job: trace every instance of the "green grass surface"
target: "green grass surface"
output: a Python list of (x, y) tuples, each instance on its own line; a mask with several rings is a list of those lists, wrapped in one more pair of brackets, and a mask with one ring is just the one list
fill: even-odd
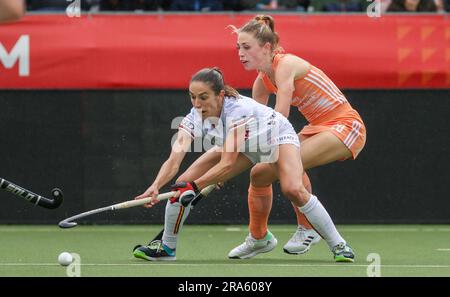
[(229, 251), (244, 240), (247, 233), (247, 226), (185, 226), (181, 235), (177, 251), (177, 262), (149, 262), (132, 257), (132, 249), (135, 244), (145, 243), (160, 230), (161, 226), (81, 226), (71, 229), (60, 229), (56, 226), (20, 226), (6, 225), (0, 227), (0, 276), (66, 276), (66, 268), (57, 264), (57, 256), (64, 251), (78, 253), (81, 258), (81, 276), (238, 276), (362, 276), (367, 276), (368, 265), (367, 256), (371, 253), (379, 253), (381, 261), (380, 271), (382, 276), (450, 276), (450, 225), (342, 225), (337, 227), (356, 252), (356, 263), (334, 263), (331, 253), (323, 240), (304, 255), (287, 255), (281, 249), (294, 230), (296, 226), (274, 225), (270, 228), (279, 241), (277, 248), (270, 253), (262, 254), (250, 260), (230, 260), (226, 257)]

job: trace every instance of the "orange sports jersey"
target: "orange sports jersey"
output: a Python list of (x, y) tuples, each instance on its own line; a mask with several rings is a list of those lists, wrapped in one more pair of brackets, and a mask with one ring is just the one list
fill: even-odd
[[(328, 131), (332, 133), (342, 141), (351, 152), (354, 160), (366, 144), (366, 128), (359, 114), (351, 106), (343, 94), (329, 78), (319, 69), (311, 65), (307, 73), (302, 77), (297, 77), (294, 82), (294, 89), (291, 105), (297, 107), (310, 124), (304, 127), (300, 133), (302, 140), (324, 131)], [(261, 72), (264, 85), (271, 93), (277, 93), (277, 88), (265, 73)], [(286, 55), (280, 53), (275, 55), (272, 67), (275, 72), (278, 62)]]
[[(330, 79), (319, 69), (311, 65), (310, 68), (305, 76), (296, 78), (294, 82), (295, 91), (294, 89), (291, 105), (297, 107), (299, 111), (303, 114), (307, 121), (312, 123), (317, 122), (321, 122), (320, 118), (325, 116), (332, 111), (348, 102), (344, 95), (342, 93)], [(265, 73), (261, 73), (265, 87), (271, 92), (276, 94), (277, 88)], [(273, 70), (275, 70), (279, 62), (286, 54), (276, 54), (272, 66)]]

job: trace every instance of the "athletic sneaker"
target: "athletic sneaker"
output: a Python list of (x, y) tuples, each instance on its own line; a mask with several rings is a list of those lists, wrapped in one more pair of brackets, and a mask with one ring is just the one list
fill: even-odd
[(355, 255), (351, 247), (347, 244), (342, 242), (333, 247), (332, 252), (334, 256), (335, 261), (338, 262), (354, 262)]
[(167, 245), (163, 244), (161, 240), (154, 240), (147, 246), (142, 246), (135, 249), (133, 253), (134, 257), (144, 259), (150, 261), (172, 261), (176, 260), (175, 249), (170, 249)]
[(303, 225), (299, 225), (295, 233), (285, 245), (283, 248), (284, 252), (290, 254), (304, 254), (310, 249), (312, 245), (317, 244), (321, 238), (319, 234), (313, 229), (306, 229)]
[(243, 243), (229, 252), (228, 257), (231, 259), (248, 259), (253, 257), (260, 253), (268, 252), (274, 249), (277, 244), (277, 240), (269, 230), (266, 235), (263, 239), (257, 240), (252, 237), (251, 234), (248, 235)]

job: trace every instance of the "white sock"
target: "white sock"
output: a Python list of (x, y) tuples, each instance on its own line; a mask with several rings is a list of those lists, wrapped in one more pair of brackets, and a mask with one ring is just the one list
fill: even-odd
[(331, 218), (324, 207), (320, 202), (317, 197), (311, 194), (310, 199), (304, 206), (297, 208), (303, 213), (314, 228), (325, 240), (331, 249), (336, 245), (341, 242), (345, 243), (345, 240), (341, 236), (337, 230)]
[(176, 249), (177, 242), (179, 233), (181, 230), (185, 220), (189, 214), (191, 207), (184, 207), (178, 202), (172, 203), (169, 201), (167, 201), (165, 212), (165, 219), (164, 232), (162, 238), (162, 242), (167, 246), (172, 249)]

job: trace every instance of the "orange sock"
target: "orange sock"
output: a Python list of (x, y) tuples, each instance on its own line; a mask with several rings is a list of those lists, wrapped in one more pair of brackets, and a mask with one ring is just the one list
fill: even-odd
[[(307, 229), (312, 229), (312, 227), (311, 225), (306, 218), (298, 209), (299, 208), (294, 205), (293, 204), (294, 210), (295, 212), (297, 217), (297, 221), (298, 225), (302, 225), (303, 226)], [(312, 187), (308, 176), (305, 172), (302, 178), (303, 184), (308, 192), (311, 193), (312, 193)]]
[(251, 235), (256, 239), (260, 239), (264, 238), (267, 232), (268, 228), (268, 220), (272, 205), (272, 185), (265, 187), (255, 187), (250, 184), (248, 191), (248, 201), (250, 221), (249, 226), (249, 230)]

